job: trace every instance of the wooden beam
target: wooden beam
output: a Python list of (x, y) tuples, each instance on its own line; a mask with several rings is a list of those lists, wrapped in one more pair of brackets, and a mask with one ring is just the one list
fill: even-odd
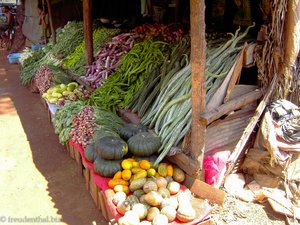
[(239, 57), (235, 66), (234, 70), (227, 88), (226, 94), (224, 98), (224, 103), (226, 103), (229, 99), (234, 88), (241, 74), (243, 66), (243, 58), (244, 52), (246, 48), (248, 45), (249, 44), (245, 43)]
[(206, 52), (205, 29), (205, 0), (190, 0), (190, 13), (191, 35), (191, 54), (192, 76), (192, 128), (191, 141), (192, 145), (191, 154), (191, 158), (195, 160), (198, 168), (198, 174), (203, 177), (203, 161), (205, 142), (206, 122), (200, 119), (200, 114), (205, 113), (206, 100), (205, 72), (206, 58)]
[(268, 88), (263, 98), (259, 104), (256, 110), (254, 115), (245, 129), (240, 139), (230, 157), (228, 160), (227, 166), (227, 170), (223, 177), (218, 178), (224, 183), (225, 178), (230, 174), (234, 167), (238, 158), (245, 148), (245, 146), (256, 125), (266, 106), (271, 98), (272, 95), (278, 81), (278, 73), (275, 73), (273, 79)]
[(92, 20), (92, 0), (83, 0), (83, 12), (84, 30), (84, 34), (86, 59), (86, 63), (90, 65), (93, 61), (93, 39)]
[[(50, 27), (52, 36), (52, 40), (53, 44), (56, 44), (56, 33), (54, 28), (53, 19), (52, 12), (52, 8), (50, 0), (46, 0), (47, 4), (48, 12)], [(45, 39), (47, 39), (47, 30), (46, 32)]]
[(198, 168), (196, 164), (195, 165), (195, 160), (192, 160), (190, 157), (183, 153), (179, 152), (172, 156), (167, 156), (168, 160), (173, 163), (177, 165), (177, 166), (183, 170), (189, 175), (193, 177), (195, 177), (197, 176)]
[(253, 91), (236, 98), (231, 100), (217, 108), (201, 115), (203, 121), (204, 119), (208, 125), (209, 124), (214, 121), (227, 114), (242, 107), (247, 105), (252, 102), (261, 98), (262, 96), (262, 91), (259, 89)]
[(190, 189), (192, 193), (193, 193), (200, 198), (204, 199), (208, 199), (210, 202), (215, 203), (219, 205), (223, 205), (226, 194), (225, 192), (210, 185), (204, 182), (194, 178), (188, 175), (187, 174), (184, 183), (184, 185)]

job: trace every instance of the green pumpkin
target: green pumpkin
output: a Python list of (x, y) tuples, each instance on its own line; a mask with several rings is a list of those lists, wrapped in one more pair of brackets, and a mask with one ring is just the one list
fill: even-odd
[(126, 142), (122, 139), (118, 137), (110, 136), (106, 136), (100, 139), (95, 142), (95, 148), (98, 154), (104, 159), (112, 160), (115, 159), (121, 159), (127, 154), (128, 150), (128, 146)]
[(147, 127), (142, 124), (138, 124), (128, 123), (121, 127), (119, 131), (120, 135), (123, 139), (127, 141), (129, 138), (137, 134), (138, 133), (142, 132), (146, 132), (147, 131)]
[(86, 148), (84, 150), (84, 154), (86, 159), (91, 162), (95, 162), (94, 161), (96, 158), (98, 154), (97, 153), (94, 148), (94, 144), (93, 143), (89, 143), (91, 144), (88, 144)]
[(107, 136), (112, 136), (119, 137), (118, 133), (115, 132), (106, 128), (97, 128), (94, 132), (93, 137), (93, 141), (95, 142), (100, 139)]
[(127, 143), (130, 151), (134, 156), (142, 157), (146, 157), (151, 155), (156, 152), (157, 152), (161, 145), (161, 142), (159, 137), (153, 133), (147, 132), (142, 132), (135, 135), (130, 138), (129, 139)]
[(113, 177), (116, 172), (120, 170), (121, 170), (121, 161), (123, 160), (106, 160), (102, 158), (99, 156), (98, 155), (96, 159), (94, 162), (94, 171), (98, 174), (104, 177)]

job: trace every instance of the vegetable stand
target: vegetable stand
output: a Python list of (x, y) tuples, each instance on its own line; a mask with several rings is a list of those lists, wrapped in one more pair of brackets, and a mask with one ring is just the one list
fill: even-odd
[[(111, 178), (106, 178), (101, 176), (94, 171), (93, 163), (89, 162), (84, 155), (84, 150), (81, 146), (74, 143), (70, 142), (68, 147), (74, 148), (74, 151), (80, 153), (82, 160), (82, 164), (78, 165), (83, 167), (83, 172), (86, 179), (87, 184), (86, 186), (89, 190), (94, 199), (95, 203), (99, 208), (107, 221), (111, 221), (113, 223), (114, 220), (123, 217), (116, 211), (116, 206), (112, 203), (112, 199), (114, 194), (114, 191), (108, 187), (108, 182)], [(200, 201), (195, 201), (195, 206), (199, 207), (197, 218), (192, 222), (184, 223), (178, 221), (169, 224), (181, 224), (190, 225), (197, 224), (202, 221), (209, 215), (211, 209), (210, 206)]]

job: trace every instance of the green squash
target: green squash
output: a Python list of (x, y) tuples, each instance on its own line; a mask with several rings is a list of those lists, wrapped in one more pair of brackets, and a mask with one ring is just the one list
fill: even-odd
[(105, 128), (104, 128), (100, 127), (102, 128), (97, 128), (94, 132), (93, 137), (93, 141), (95, 142), (100, 139), (107, 136), (112, 136), (119, 137), (119, 134), (109, 129)]
[(98, 154), (97, 153), (94, 148), (94, 144), (93, 143), (89, 143), (91, 144), (88, 144), (86, 148), (84, 150), (84, 154), (86, 159), (91, 162), (95, 162), (94, 161), (96, 158)]
[(138, 133), (142, 132), (146, 132), (147, 131), (147, 127), (142, 124), (138, 124), (128, 123), (121, 127), (119, 131), (120, 135), (123, 139), (127, 141), (129, 138), (137, 134)]
[(130, 152), (135, 156), (142, 157), (146, 157), (151, 155), (157, 152), (161, 145), (161, 142), (159, 137), (153, 133), (147, 132), (142, 132), (133, 136), (127, 141), (129, 149)]
[(115, 159), (121, 159), (127, 154), (128, 150), (128, 146), (126, 142), (122, 139), (118, 137), (111, 136), (108, 136), (104, 137), (95, 142), (95, 148), (98, 154), (104, 159), (112, 160)]
[(99, 156), (98, 155), (96, 159), (94, 162), (94, 171), (98, 174), (104, 177), (113, 177), (113, 176), (117, 171), (121, 170), (121, 161), (123, 160), (106, 160), (102, 158)]

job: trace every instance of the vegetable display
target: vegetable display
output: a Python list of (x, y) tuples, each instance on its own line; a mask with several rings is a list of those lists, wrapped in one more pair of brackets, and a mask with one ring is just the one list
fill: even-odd
[(74, 82), (69, 82), (71, 83), (65, 84), (63, 83), (49, 88), (42, 96), (48, 102), (52, 104), (56, 104), (60, 106), (64, 105), (67, 101), (75, 101), (79, 99), (84, 100), (85, 100), (90, 97), (90, 92), (83, 87), (84, 86), (79, 86), (78, 83)]
[[(154, 129), (161, 139), (162, 145), (158, 151), (160, 154), (154, 165), (158, 165), (168, 153), (173, 154), (169, 152), (172, 146), (176, 146), (186, 134), (189, 130), (191, 126), (192, 105), (191, 98), (191, 66), (187, 57), (181, 52), (173, 62), (172, 58), (170, 64), (166, 61), (162, 66), (159, 73), (163, 74), (162, 78), (155, 81), (153, 78), (149, 80), (141, 91), (137, 93), (137, 97), (133, 98), (135, 101), (131, 103), (128, 107), (136, 111), (142, 116), (142, 123)], [(239, 30), (226, 42), (216, 47), (207, 50), (205, 75), (206, 79), (207, 100), (209, 100), (221, 84), (236, 60), (243, 46), (240, 42), (246, 35), (248, 31), (253, 26), (249, 26), (244, 33), (239, 35)], [(165, 77), (167, 65), (172, 65), (167, 70), (167, 74)], [(186, 65), (182, 67), (183, 63), (179, 63), (186, 61)], [(169, 69), (174, 67), (174, 71)], [(155, 94), (158, 94), (154, 100)], [(178, 54), (171, 54), (175, 56)]]
[(109, 111), (116, 112), (117, 107), (124, 108), (130, 102), (135, 94), (142, 86), (144, 82), (146, 75), (156, 66), (162, 63), (165, 57), (166, 52), (168, 49), (168, 44), (164, 42), (158, 41), (147, 40), (136, 44), (134, 46), (127, 54), (122, 57), (118, 66), (118, 71), (109, 76), (105, 83), (101, 87), (97, 88), (88, 101), (88, 104), (98, 106), (105, 109)]
[(65, 73), (61, 68), (53, 66), (48, 66), (42, 65), (36, 72), (33, 79), (34, 83), (38, 89), (40, 93), (45, 93), (51, 86), (63, 83), (64, 84), (71, 82), (71, 79), (68, 74)]
[(82, 42), (83, 38), (83, 22), (78, 22), (73, 21), (65, 25), (63, 29), (57, 29), (57, 44), (53, 45), (50, 41), (47, 45), (37, 52), (32, 54), (32, 56), (24, 60), (20, 75), (22, 85), (28, 85), (31, 81), (36, 72), (42, 65), (46, 65), (59, 66), (62, 64), (62, 59), (68, 55), (73, 52), (77, 45)]
[(85, 148), (89, 142), (93, 140), (95, 141), (105, 136), (103, 135), (97, 135), (97, 137), (93, 137), (93, 135), (99, 134), (99, 131), (103, 132), (105, 129), (109, 134), (106, 136), (118, 136), (118, 131), (124, 123), (121, 118), (116, 115), (112, 113), (97, 107), (86, 105), (72, 120), (73, 127), (70, 133), (71, 139), (74, 143), (78, 144)]
[(122, 168), (116, 168), (108, 164), (107, 167), (117, 171), (110, 177), (113, 177), (108, 183), (109, 188), (113, 189), (115, 194), (112, 197), (111, 201), (118, 213), (123, 216), (118, 221), (119, 224), (130, 224), (132, 220), (141, 222), (144, 224), (166, 224), (171, 223), (176, 220), (187, 222), (193, 221), (196, 217), (196, 212), (192, 204), (193, 196), (190, 191), (178, 182), (173, 180), (174, 174), (169, 172), (176, 169), (184, 174), (184, 172), (177, 167), (173, 168), (172, 164), (166, 163), (159, 164), (158, 169), (154, 169), (152, 162), (145, 160), (136, 160), (132, 158), (125, 158), (120, 164)]
[(72, 117), (78, 114), (80, 110), (84, 107), (84, 102), (79, 100), (78, 101), (72, 102), (68, 102), (62, 107), (58, 109), (57, 110), (52, 120), (54, 127), (55, 133), (59, 135), (59, 142), (62, 144), (66, 144), (69, 140), (70, 136), (70, 132), (72, 128)]
[(95, 62), (91, 65), (86, 66), (87, 70), (86, 74), (81, 79), (89, 83), (92, 88), (97, 88), (103, 84), (110, 74), (114, 73), (117, 69), (117, 66), (122, 56), (126, 53), (133, 47), (135, 39), (135, 33), (122, 33), (112, 38), (112, 40), (105, 44), (100, 50), (97, 54)]
[(63, 27), (64, 28), (58, 30), (56, 40), (57, 38), (57, 43), (52, 47), (51, 51), (57, 58), (62, 59), (66, 57), (72, 53), (78, 45), (82, 42), (84, 35), (84, 33), (83, 22), (77, 21), (73, 21), (68, 23)]
[(45, 66), (41, 66), (36, 72), (34, 78), (34, 82), (40, 93), (43, 93), (51, 87), (51, 83), (53, 76), (53, 74), (51, 70)]
[(162, 40), (168, 42), (173, 42), (179, 39), (184, 36), (184, 32), (182, 28), (179, 27), (174, 25), (156, 24), (145, 24), (138, 26), (132, 30), (137, 33), (138, 33), (141, 39), (149, 39), (153, 38), (158, 40)]
[[(65, 69), (66, 68), (71, 70), (77, 75), (83, 75), (85, 72), (85, 66), (86, 62), (85, 57), (85, 44), (83, 40), (75, 49), (74, 52), (69, 55), (64, 62)], [(119, 31), (118, 29), (98, 28), (93, 31), (93, 43), (94, 53), (95, 53), (101, 48), (103, 44), (107, 42), (112, 36), (116, 35)]]
[(72, 122), (73, 127), (70, 132), (70, 140), (71, 140), (75, 143), (80, 145), (85, 148), (87, 145), (94, 132), (94, 129), (95, 125), (93, 122), (95, 118), (93, 106), (85, 106), (77, 115), (73, 117)]

